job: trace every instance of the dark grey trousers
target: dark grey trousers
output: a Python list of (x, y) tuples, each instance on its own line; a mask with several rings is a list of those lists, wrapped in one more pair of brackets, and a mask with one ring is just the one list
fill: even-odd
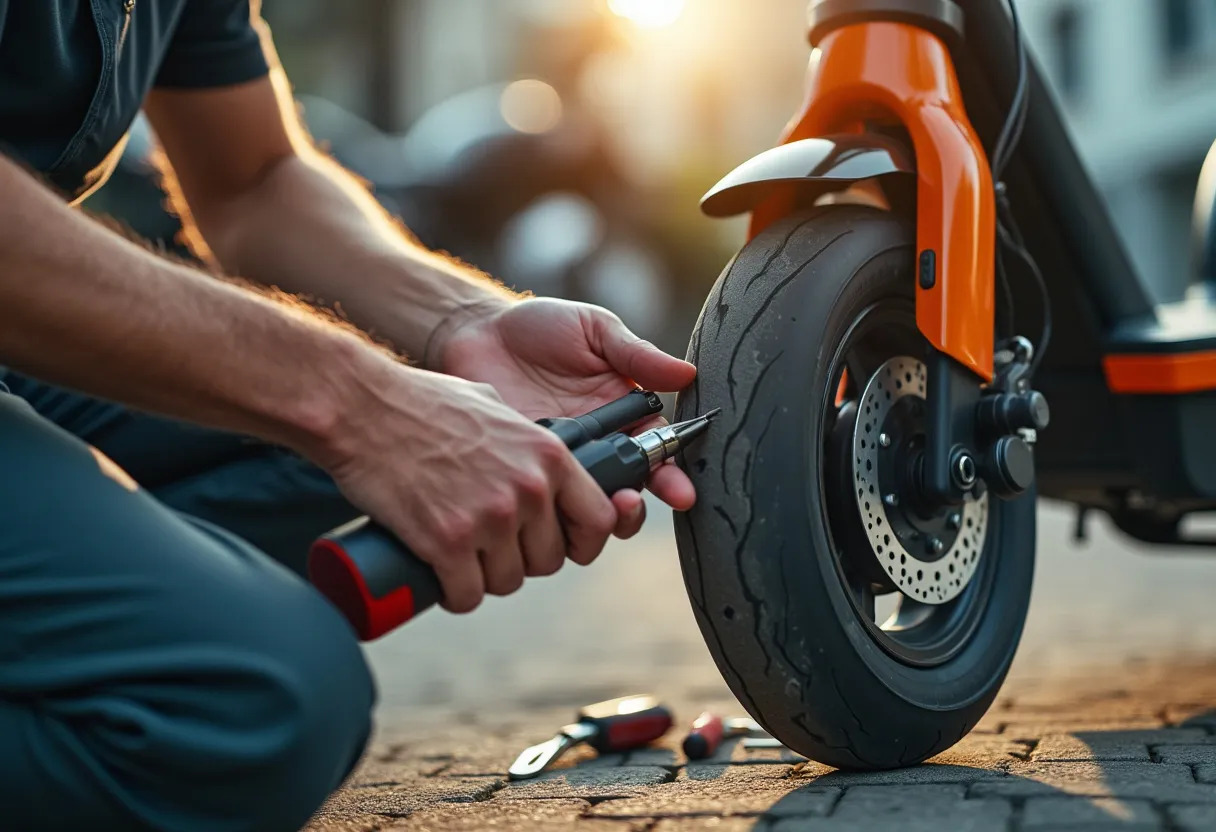
[[(375, 691), (360, 649), (346, 622), (300, 577), (308, 544), (315, 536), (355, 515), (325, 474), (287, 452), (245, 439), (139, 414), (9, 373), (0, 377), (14, 395), (0, 394), (0, 829), (290, 830), (299, 828), (355, 764), (367, 740)], [(132, 489), (94, 454), (90, 444), (126, 470), (143, 488)]]

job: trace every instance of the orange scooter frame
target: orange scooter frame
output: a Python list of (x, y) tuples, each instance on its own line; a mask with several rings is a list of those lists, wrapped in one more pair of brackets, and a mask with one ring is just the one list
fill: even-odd
[[(920, 261), (916, 303), (918, 328), (930, 344), (988, 382), (993, 376), (995, 289), (995, 198), (991, 172), (983, 146), (966, 113), (951, 55), (943, 42), (929, 31), (909, 24), (886, 21), (857, 23), (828, 33), (811, 57), (808, 95), (803, 112), (789, 124), (781, 144), (832, 134), (864, 132), (872, 124), (897, 123), (906, 129), (915, 151), (917, 238)], [(755, 207), (751, 227), (753, 236), (795, 208), (795, 188), (789, 186), (777, 189)]]
[[(1216, 231), (1216, 177), (1204, 176), (1197, 196), (1196, 239), (1204, 241), (1197, 275), (1206, 285), (1186, 298), (1158, 301), (1151, 281), (1136, 271), (1096, 189), (1070, 140), (1062, 113), (1023, 46), (1009, 0), (811, 0), (809, 14), (812, 54), (806, 103), (784, 132), (781, 143), (737, 167), (706, 193), (701, 209), (711, 217), (752, 213), (752, 236), (786, 215), (818, 204), (862, 201), (916, 220), (916, 326), (934, 353), (926, 357), (936, 419), (927, 444), (926, 488), (947, 498), (945, 464), (958, 445), (970, 447), (977, 438), (966, 435), (968, 399), (992, 393), (1002, 375), (993, 364), (996, 345), (1033, 332), (1033, 389), (1051, 402), (1051, 429), (1038, 432), (1033, 450), (1037, 493), (1108, 512), (1127, 533), (1148, 542), (1198, 542), (1179, 532), (1180, 518), (1197, 511), (1216, 511), (1216, 432)], [(997, 208), (1010, 235), (1006, 280), (997, 272)], [(1006, 198), (998, 195), (987, 153), (998, 149)], [(1051, 318), (1069, 322), (1051, 338)], [(1216, 146), (1208, 164), (1216, 171)]]

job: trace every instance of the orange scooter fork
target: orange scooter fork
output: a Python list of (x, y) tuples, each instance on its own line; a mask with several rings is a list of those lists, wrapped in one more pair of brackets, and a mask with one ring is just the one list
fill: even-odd
[[(811, 57), (809, 90), (804, 111), (787, 127), (782, 143), (835, 133), (856, 132), (866, 123), (897, 122), (906, 127), (914, 146), (917, 170), (917, 240), (918, 250), (916, 303), (918, 328), (931, 345), (966, 367), (987, 383), (993, 376), (995, 290), (994, 286), (995, 200), (991, 172), (983, 147), (965, 112), (954, 66), (947, 48), (934, 34), (906, 23), (868, 22), (845, 26), (826, 35)], [(784, 189), (768, 199), (754, 210), (751, 231), (753, 236), (794, 208), (794, 194)]]

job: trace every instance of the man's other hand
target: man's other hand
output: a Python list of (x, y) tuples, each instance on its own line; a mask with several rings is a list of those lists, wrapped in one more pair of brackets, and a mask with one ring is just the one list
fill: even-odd
[[(434, 365), (438, 371), (494, 386), (504, 401), (530, 418), (580, 415), (622, 396), (637, 386), (660, 392), (678, 392), (692, 382), (697, 371), (691, 364), (673, 357), (633, 334), (616, 315), (594, 305), (551, 299), (532, 299), (489, 305), (438, 333)], [(695, 502), (695, 490), (686, 475), (674, 465), (664, 465), (652, 477), (648, 488), (676, 510), (687, 510)], [(621, 538), (637, 533), (644, 519), (644, 505), (638, 492), (626, 491), (612, 497), (620, 519), (615, 532)], [(638, 427), (642, 430), (664, 423), (660, 417)]]

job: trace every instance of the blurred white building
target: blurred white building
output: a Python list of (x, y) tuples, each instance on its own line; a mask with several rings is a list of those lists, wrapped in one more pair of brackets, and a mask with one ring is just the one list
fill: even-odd
[(1197, 175), (1216, 133), (1216, 0), (1017, 0), (1032, 47), (1067, 113), (1078, 148), (1107, 198), (1113, 216), (1139, 269), (1154, 282), (1160, 298), (1177, 297), (1193, 271), (1190, 226)]

